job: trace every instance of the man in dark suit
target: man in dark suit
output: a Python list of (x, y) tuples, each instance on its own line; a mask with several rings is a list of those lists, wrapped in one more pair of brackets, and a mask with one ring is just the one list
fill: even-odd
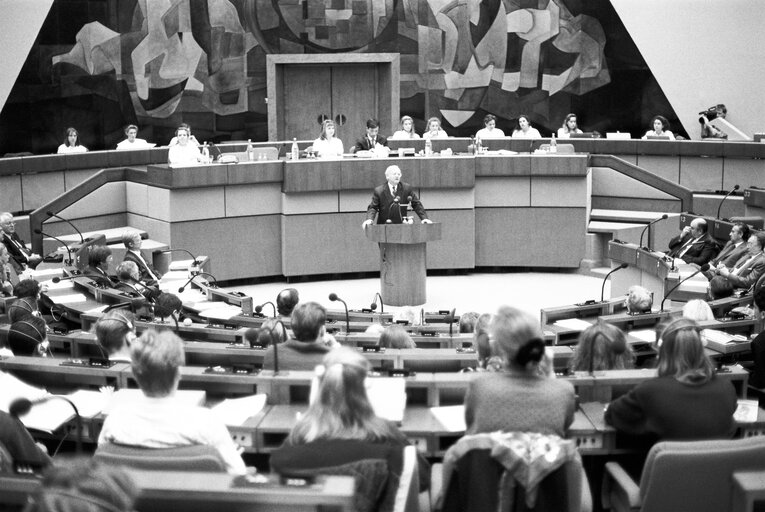
[(723, 267), (730, 269), (737, 263), (740, 258), (748, 252), (747, 242), (750, 237), (750, 229), (746, 224), (738, 222), (733, 225), (729, 234), (730, 239), (718, 254), (709, 263), (711, 269), (703, 274), (710, 280), (717, 274), (718, 268)]
[(748, 289), (757, 283), (759, 277), (765, 273), (765, 254), (762, 253), (765, 246), (765, 233), (760, 232), (753, 235), (751, 235), (747, 243), (748, 253), (741, 257), (731, 270), (723, 266), (717, 269), (717, 273), (728, 280), (732, 287)]
[(99, 286), (105, 288), (112, 288), (116, 280), (111, 277), (108, 273), (109, 266), (112, 260), (112, 251), (108, 246), (102, 245), (96, 245), (91, 247), (88, 256), (88, 266), (85, 270), (85, 276), (91, 279)]
[(684, 227), (680, 234), (670, 240), (667, 255), (671, 257), (683, 260), (685, 263), (703, 265), (711, 260), (716, 254), (718, 250), (717, 242), (709, 235), (706, 221), (702, 218), (695, 218), (689, 226)]
[(122, 240), (127, 250), (123, 261), (131, 261), (137, 264), (140, 274), (140, 281), (149, 286), (157, 284), (161, 277), (161, 273), (154, 269), (144, 258), (141, 252), (142, 241), (140, 233), (134, 230), (128, 230), (123, 233)]
[(431, 223), (423, 206), (411, 185), (401, 182), (401, 169), (395, 165), (390, 165), (385, 172), (387, 183), (375, 188), (372, 199), (367, 211), (367, 218), (362, 225), (362, 229), (372, 224), (376, 216), (378, 224), (393, 223), (402, 223), (403, 219), (400, 205), (410, 202), (413, 209), (424, 223)]
[(115, 288), (136, 297), (142, 296), (150, 302), (153, 302), (162, 293), (158, 288), (146, 286), (140, 283), (140, 275), (138, 267), (136, 263), (132, 261), (124, 261), (116, 267), (116, 274), (119, 281), (115, 286)]
[(367, 150), (373, 150), (378, 144), (387, 147), (387, 139), (384, 137), (379, 135), (379, 122), (375, 119), (369, 119), (366, 123), (366, 135), (357, 141), (355, 146), (352, 152)]
[(11, 263), (17, 272), (21, 272), (29, 267), (33, 269), (37, 267), (42, 260), (41, 256), (32, 252), (27, 248), (26, 244), (15, 231), (15, 222), (12, 214), (8, 212), (4, 212), (0, 214), (0, 227), (2, 230), (2, 243), (6, 247), (11, 258)]

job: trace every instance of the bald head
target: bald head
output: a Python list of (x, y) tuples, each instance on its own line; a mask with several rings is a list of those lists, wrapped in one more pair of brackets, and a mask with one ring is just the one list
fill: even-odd
[(701, 218), (695, 218), (691, 223), (692, 233), (694, 237), (698, 237), (703, 235), (707, 233), (707, 223), (705, 219)]

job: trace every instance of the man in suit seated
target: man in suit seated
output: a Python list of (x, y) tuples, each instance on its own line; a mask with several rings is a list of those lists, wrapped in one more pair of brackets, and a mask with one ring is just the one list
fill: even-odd
[(289, 318), (291, 315), (295, 307), (299, 302), (299, 296), (298, 291), (294, 288), (288, 288), (281, 291), (278, 295), (276, 301), (276, 309), (279, 316), (283, 318)]
[[(332, 349), (327, 344), (325, 338), (326, 309), (316, 302), (304, 302), (297, 305), (291, 315), (291, 327), (294, 337), (279, 345), (278, 350), (279, 369), (290, 370), (313, 370), (317, 364), (321, 364), (324, 355)], [(274, 370), (274, 347), (270, 345), (264, 355), (263, 369)]]
[(399, 167), (395, 165), (390, 165), (385, 172), (387, 183), (375, 188), (372, 199), (367, 211), (367, 218), (362, 225), (363, 230), (377, 218), (377, 224), (394, 223), (402, 223), (403, 219), (401, 212), (402, 203), (410, 202), (413, 209), (421, 219), (422, 223), (431, 223), (424, 208), (412, 186), (407, 183), (401, 182), (402, 173)]
[(765, 233), (759, 232), (749, 237), (747, 244), (748, 252), (739, 259), (734, 266), (730, 269), (721, 264), (714, 270), (715, 274), (720, 276), (728, 281), (732, 288), (738, 288), (749, 289), (755, 284), (765, 271), (765, 254), (762, 253), (765, 246)]
[(695, 218), (689, 226), (684, 227), (680, 234), (670, 240), (667, 255), (676, 259), (680, 259), (686, 263), (692, 264), (703, 265), (709, 262), (716, 254), (718, 249), (717, 244), (708, 232), (707, 222), (702, 218)]
[(21, 272), (29, 268), (35, 269), (42, 261), (42, 257), (28, 249), (25, 242), (19, 236), (15, 229), (15, 223), (13, 215), (7, 211), (0, 213), (0, 228), (2, 231), (2, 242), (9, 252), (11, 259), (11, 263), (17, 272)]
[(750, 230), (748, 226), (742, 222), (738, 222), (733, 225), (729, 234), (730, 239), (718, 254), (718, 255), (709, 261), (711, 269), (703, 274), (710, 280), (717, 274), (716, 269), (721, 265), (730, 269), (733, 267), (742, 256), (748, 253), (748, 249), (747, 242), (750, 237)]
[(91, 247), (88, 256), (88, 266), (85, 270), (85, 276), (91, 279), (100, 287), (105, 288), (109, 288), (113, 287), (114, 283), (108, 273), (108, 269), (112, 259), (112, 250), (107, 246), (97, 245)]
[(133, 261), (138, 267), (140, 274), (140, 281), (147, 285), (152, 285), (157, 284), (162, 275), (148, 263), (144, 258), (141, 252), (142, 239), (140, 233), (134, 230), (128, 230), (123, 233), (122, 240), (127, 250), (123, 261)]
[(100, 317), (96, 323), (94, 330), (99, 346), (107, 353), (109, 361), (116, 362), (131, 363), (130, 354), (130, 344), (136, 337), (134, 316), (131, 312), (122, 310), (113, 310)]
[(152, 303), (162, 292), (156, 287), (151, 287), (143, 285), (140, 281), (140, 275), (138, 265), (132, 261), (124, 261), (117, 266), (116, 271), (117, 277), (119, 281), (114, 287), (121, 291), (126, 292), (136, 297), (142, 296)]
[(387, 147), (387, 139), (384, 137), (379, 135), (379, 122), (373, 118), (366, 121), (366, 134), (362, 139), (357, 140), (356, 144), (352, 150), (354, 153), (358, 151), (367, 150), (365, 151), (374, 150), (378, 145)]

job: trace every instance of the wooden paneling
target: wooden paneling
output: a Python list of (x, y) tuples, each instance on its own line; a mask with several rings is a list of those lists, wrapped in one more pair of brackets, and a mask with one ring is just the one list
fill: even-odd
[(140, 230), (146, 231), (152, 239), (168, 244), (170, 244), (171, 236), (171, 227), (169, 222), (155, 219), (145, 216), (129, 213), (126, 215), (126, 221), (125, 225), (133, 227)]
[[(355, 144), (356, 139), (364, 135), (367, 118), (380, 118), (378, 95), (378, 67), (374, 64), (356, 64), (352, 65), (332, 65), (331, 70), (331, 110), (330, 114), (336, 121), (338, 116), (345, 117), (345, 126), (338, 126), (343, 145), (347, 150)], [(380, 131), (381, 135), (389, 134), (387, 124), (384, 119)]]
[(730, 190), (735, 184), (739, 184), (742, 189), (752, 186), (756, 186), (761, 187), (765, 186), (765, 160), (761, 159), (753, 160), (734, 158), (726, 158), (724, 164), (723, 189)]
[(531, 178), (527, 176), (523, 177), (519, 176), (514, 176), (510, 177), (482, 177), (476, 178), (475, 189), (475, 207), (526, 207), (530, 206), (530, 196)]
[(224, 187), (211, 187), (205, 188), (183, 189), (170, 191), (170, 203), (169, 210), (170, 216), (167, 220), (174, 222), (197, 220), (212, 219), (225, 216)]
[(253, 184), (225, 187), (225, 216), (230, 217), (260, 215), (269, 214), (280, 214), (282, 210), (282, 198), (281, 187), (279, 183), (266, 183), (262, 184)]
[(646, 155), (640, 155), (636, 165), (657, 175), (675, 183), (679, 183), (679, 170), (680, 166), (678, 157), (666, 157)]
[(285, 162), (284, 167), (284, 181), (282, 189), (285, 192), (328, 191), (338, 190), (341, 185), (341, 173), (338, 161), (313, 160), (302, 160), (297, 162), (289, 161)]
[(283, 180), (283, 170), (284, 166), (281, 161), (269, 161), (265, 162), (246, 162), (235, 164), (227, 165), (227, 183), (231, 185), (239, 184), (276, 182), (281, 183)]
[(220, 164), (212, 164), (184, 167), (173, 167), (152, 165), (148, 167), (148, 177), (149, 183), (169, 188), (194, 188), (221, 185), (226, 184), (228, 176), (227, 166)]
[(341, 173), (341, 187), (345, 190), (363, 189), (368, 190), (370, 194), (375, 187), (385, 183), (385, 170), (391, 165), (398, 165), (402, 172), (402, 181), (410, 183), (419, 178), (419, 164), (414, 158), (404, 159), (345, 159), (339, 162)]
[(272, 100), (282, 102), (284, 117), (277, 120), (279, 124), (279, 139), (285, 139), (312, 140), (318, 137), (320, 130), (320, 126), (317, 119), (322, 114), (332, 117), (332, 81), (331, 68), (325, 65), (311, 65), (307, 64), (296, 66), (286, 66), (282, 67), (283, 79), (283, 97)]
[(420, 175), (418, 180), (412, 180), (412, 184), (425, 188), (456, 188), (473, 187), (475, 180), (475, 157), (458, 157), (444, 158), (438, 157), (417, 159), (420, 170)]
[(531, 172), (532, 176), (586, 176), (588, 155), (535, 155), (530, 158)]
[(429, 214), (434, 211), (438, 210), (461, 209), (473, 209), (475, 204), (474, 188), (448, 189), (426, 188), (421, 188), (417, 191), (418, 195)]
[(75, 219), (120, 213), (124, 213), (127, 209), (126, 202), (126, 191), (125, 182), (114, 182), (106, 184), (72, 205), (61, 211), (60, 215), (70, 220)]
[(127, 211), (135, 214), (144, 216), (148, 215), (148, 185), (140, 184), (130, 182), (126, 182), (126, 191), (126, 207)]
[(531, 172), (531, 157), (528, 155), (519, 155), (515, 156), (483, 156), (475, 158), (475, 176), (528, 176)]

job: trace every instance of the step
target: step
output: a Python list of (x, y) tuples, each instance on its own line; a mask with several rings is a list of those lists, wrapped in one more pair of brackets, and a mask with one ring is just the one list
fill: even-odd
[(645, 228), (645, 224), (620, 222), (600, 221), (592, 221), (591, 219), (586, 232), (593, 233), (614, 233), (621, 230), (628, 229), (641, 229)]
[(592, 209), (590, 213), (590, 220), (610, 222), (622, 222), (646, 224), (651, 221), (660, 218), (666, 212), (653, 212), (626, 210), (600, 209)]

